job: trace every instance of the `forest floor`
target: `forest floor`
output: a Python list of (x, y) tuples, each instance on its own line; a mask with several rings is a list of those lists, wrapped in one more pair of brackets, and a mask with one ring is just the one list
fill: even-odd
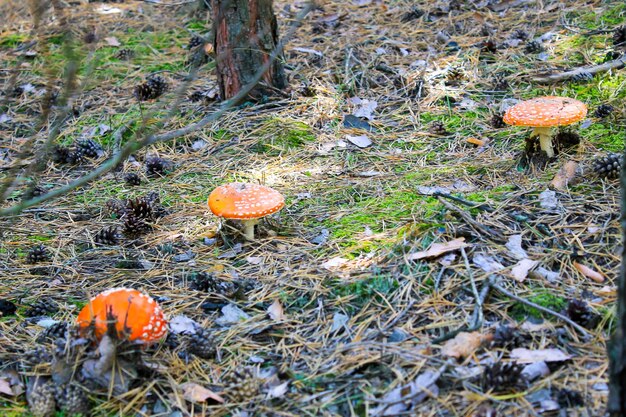
[[(135, 287), (155, 297), (174, 324), (166, 342), (141, 352), (137, 363), (121, 362), (128, 378), (99, 387), (77, 373), (69, 379), (88, 394), (92, 415), (151, 416), (372, 416), (395, 415), (444, 416), (604, 416), (608, 394), (606, 342), (615, 323), (616, 279), (621, 255), (618, 181), (592, 175), (592, 158), (623, 151), (626, 132), (626, 70), (620, 69), (558, 83), (539, 83), (534, 77), (615, 59), (626, 47), (614, 44), (614, 29), (626, 23), (626, 4), (622, 0), (438, 2), (326, 1), (306, 17), (284, 50), (290, 86), (283, 95), (239, 106), (198, 132), (136, 152), (120, 169), (67, 194), (0, 221), (0, 347), (0, 414), (10, 417), (29, 415), (25, 389), (36, 377), (58, 374), (53, 357), (60, 354), (45, 329), (58, 322), (72, 322), (90, 297), (112, 287)], [(39, 174), (30, 172), (11, 191), (2, 208), (19, 204), (35, 182), (41, 192), (50, 192), (94, 170), (135, 134), (166, 132), (192, 123), (221, 106), (211, 99), (216, 83), (212, 57), (199, 70), (197, 80), (181, 95), (189, 69), (191, 34), (210, 36), (211, 19), (189, 6), (143, 2), (73, 4), (68, 20), (77, 43), (65, 43), (52, 10), (44, 11), (37, 36), (24, 1), (8, 0), (0, 4), (0, 86), (0, 178), (6, 180), (16, 163), (22, 171), (39, 157), (33, 151), (58, 127), (55, 143), (71, 147), (84, 138), (98, 142), (105, 152), (70, 165), (48, 161)], [(523, 164), (529, 129), (502, 125), (496, 116), (507, 104), (544, 95), (578, 98), (590, 108), (587, 119), (566, 131), (580, 135), (579, 145), (562, 149), (555, 159)], [(256, 242), (244, 242), (228, 233), (206, 206), (212, 188), (231, 181), (262, 183), (283, 193), (287, 206), (260, 227)], [(94, 244), (97, 232), (111, 226), (122, 232), (124, 221), (111, 212), (112, 201), (142, 197), (156, 191), (162, 214), (145, 234), (123, 237), (115, 244)], [(41, 117), (46, 88), (57, 88), (62, 104), (70, 55), (78, 59), (78, 83), (69, 106), (53, 105), (47, 119)], [(155, 71), (167, 80), (170, 89), (155, 101), (137, 102), (132, 90)], [(304, 3), (276, 1), (275, 8), (282, 34)], [(569, 161), (577, 163), (578, 174), (566, 185), (550, 185), (557, 172)], [(147, 175), (146, 160), (154, 154), (166, 161), (163, 175)], [(208, 330), (214, 339), (189, 339), (196, 325)], [(569, 321), (525, 304), (524, 300), (564, 315)], [(142, 184), (130, 185), (123, 178), (136, 172)], [(216, 352), (200, 356), (194, 342)], [(195, 90), (206, 98), (195, 102), (189, 98)], [(118, 52), (124, 48), (133, 51), (128, 60)], [(28, 361), (37, 347), (40, 361)], [(44, 254), (33, 252), (41, 244)]]

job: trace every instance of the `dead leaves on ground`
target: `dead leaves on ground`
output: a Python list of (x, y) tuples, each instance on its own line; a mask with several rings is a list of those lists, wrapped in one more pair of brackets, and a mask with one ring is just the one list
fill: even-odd
[(436, 243), (432, 244), (428, 250), (414, 253), (408, 255), (407, 260), (418, 260), (423, 259), (434, 258), (453, 251), (466, 247), (465, 238), (459, 238), (448, 242), (442, 243)]
[(471, 355), (486, 342), (492, 339), (492, 335), (488, 334), (483, 334), (479, 332), (462, 332), (457, 334), (455, 338), (447, 341), (443, 346), (441, 352), (445, 356), (460, 359), (465, 358)]

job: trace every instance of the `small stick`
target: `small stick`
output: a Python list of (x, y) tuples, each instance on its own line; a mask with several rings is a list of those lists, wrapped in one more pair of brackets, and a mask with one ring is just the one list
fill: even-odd
[(464, 220), (469, 224), (479, 231), (491, 236), (498, 240), (505, 240), (501, 233), (490, 228), (480, 223), (475, 220), (467, 213), (463, 210), (440, 197), (437, 197), (440, 202), (447, 208), (452, 211), (456, 213)]
[(614, 69), (619, 69), (626, 66), (626, 54), (618, 59), (606, 62), (602, 64), (585, 67), (582, 67), (561, 73), (543, 76), (538, 76), (533, 78), (533, 82), (544, 83), (554, 83), (574, 78), (585, 74), (589, 74), (593, 75), (599, 73), (608, 71)]
[(584, 328), (573, 321), (569, 318), (559, 313), (530, 301), (516, 295), (510, 292), (499, 285), (496, 278), (490, 278), (491, 283), (490, 284), (491, 286), (505, 295), (517, 301), (527, 305), (538, 310), (546, 313), (558, 318), (567, 323), (573, 327), (581, 333), (585, 339), (589, 339), (593, 336), (584, 329)]
[(432, 195), (436, 197), (440, 197), (447, 198), (454, 201), (469, 207), (490, 212), (490, 213), (495, 211), (495, 209), (484, 203), (479, 204), (457, 197), (453, 195), (440, 192), (434, 192)]

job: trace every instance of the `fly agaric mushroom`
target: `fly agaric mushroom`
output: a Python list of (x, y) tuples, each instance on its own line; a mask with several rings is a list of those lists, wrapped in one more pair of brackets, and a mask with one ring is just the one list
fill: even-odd
[(212, 191), (208, 199), (208, 205), (214, 215), (228, 219), (233, 219), (242, 221), (244, 228), (244, 235), (247, 240), (254, 240), (254, 226), (258, 223), (260, 218), (278, 211), (284, 206), (284, 198), (279, 192), (271, 188), (257, 184), (241, 183), (230, 183), (218, 187)]
[(107, 313), (115, 317), (115, 327), (118, 334), (126, 334), (128, 340), (143, 343), (152, 343), (162, 338), (167, 333), (167, 323), (160, 307), (153, 298), (137, 290), (124, 288), (115, 288), (103, 292), (92, 298), (79, 314), (77, 320), (80, 330), (84, 331), (94, 324), (96, 338), (100, 340), (107, 331), (108, 318)]
[(546, 96), (520, 102), (508, 109), (503, 117), (503, 121), (509, 125), (533, 127), (534, 129), (530, 137), (539, 136), (540, 146), (541, 150), (545, 151), (548, 157), (553, 157), (554, 153), (552, 145), (551, 128), (557, 126), (562, 126), (571, 124), (581, 120), (587, 115), (587, 106), (579, 100), (564, 97), (550, 96)]

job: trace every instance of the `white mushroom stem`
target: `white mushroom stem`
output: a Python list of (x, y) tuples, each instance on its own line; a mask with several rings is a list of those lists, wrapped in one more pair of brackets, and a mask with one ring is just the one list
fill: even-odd
[(554, 151), (552, 145), (551, 127), (535, 127), (531, 135), (531, 137), (535, 136), (539, 136), (540, 146), (541, 150), (545, 151), (548, 157), (551, 158), (554, 156)]
[(254, 226), (259, 223), (259, 219), (258, 218), (256, 219), (242, 220), (244, 227), (243, 233), (246, 239), (250, 241), (254, 241)]

